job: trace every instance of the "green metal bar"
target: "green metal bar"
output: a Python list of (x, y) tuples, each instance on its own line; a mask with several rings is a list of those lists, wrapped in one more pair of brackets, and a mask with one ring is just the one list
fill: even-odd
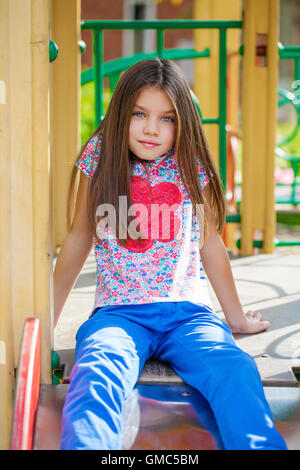
[(279, 55), (280, 59), (293, 59), (294, 61), (294, 79), (295, 81), (299, 79), (300, 79), (300, 46), (284, 46), (280, 43), (278, 43)]
[(226, 218), (226, 222), (229, 223), (240, 223), (241, 221), (241, 214), (239, 213), (235, 214), (227, 215)]
[(220, 119), (218, 118), (205, 118), (207, 119), (203, 119), (202, 122), (205, 124), (220, 124)]
[(242, 21), (222, 21), (214, 20), (210, 21), (190, 20), (141, 20), (137, 21), (125, 20), (86, 20), (81, 22), (81, 29), (96, 29), (98, 28), (103, 30), (108, 29), (131, 29), (135, 30), (148, 29), (193, 29), (202, 28), (211, 29), (226, 28), (235, 29), (233, 28), (242, 29)]
[(109, 76), (109, 80), (110, 90), (113, 92), (119, 80), (119, 73), (115, 72), (117, 73), (113, 73)]
[[(142, 53), (138, 53), (131, 56), (125, 57), (120, 58), (109, 61), (103, 64), (103, 77), (108, 76), (115, 73), (119, 73), (137, 62), (144, 60), (156, 58), (158, 54), (156, 50), (152, 52)], [(204, 51), (199, 52), (194, 49), (164, 49), (162, 53), (162, 58), (173, 60), (179, 60), (196, 58), (205, 57), (210, 57), (210, 52), (208, 47)], [(81, 73), (81, 85), (83, 85), (94, 80), (95, 75), (94, 72), (94, 68), (91, 68), (82, 72)]]
[(281, 240), (275, 239), (274, 242), (275, 246), (300, 246), (300, 240)]
[(281, 59), (293, 59), (298, 57), (299, 59), (300, 55), (300, 46), (284, 46), (280, 43), (278, 43), (279, 53), (280, 60)]
[[(274, 246), (278, 247), (283, 246), (300, 246), (300, 240), (282, 240), (274, 239)], [(262, 248), (263, 246), (263, 240), (254, 240), (253, 243), (253, 247), (256, 248)], [(240, 248), (241, 246), (241, 239), (238, 239), (236, 243), (237, 248)]]
[(294, 176), (293, 182), (291, 184), (291, 194), (292, 204), (296, 204), (296, 189), (297, 189), (296, 185), (296, 181), (298, 169), (298, 164), (297, 162), (293, 162), (291, 163)]
[(295, 81), (300, 79), (300, 56), (298, 56), (298, 57), (294, 59), (294, 79)]
[[(291, 186), (291, 183), (276, 183), (276, 186)], [(300, 186), (300, 182), (295, 181), (293, 184), (296, 186)]]
[(164, 42), (164, 31), (161, 29), (157, 29), (156, 40), (157, 53), (159, 58), (163, 58)]
[(221, 28), (219, 31), (219, 125), (219, 169), (220, 175), (223, 185), (224, 192), (226, 193), (226, 153), (227, 148), (226, 141), (226, 120), (227, 116), (226, 95), (226, 82), (227, 60), (227, 32), (225, 28)]
[(102, 98), (104, 90), (103, 75), (103, 31), (98, 29), (94, 30), (94, 58), (95, 80), (95, 128), (99, 126), (103, 113), (103, 102)]

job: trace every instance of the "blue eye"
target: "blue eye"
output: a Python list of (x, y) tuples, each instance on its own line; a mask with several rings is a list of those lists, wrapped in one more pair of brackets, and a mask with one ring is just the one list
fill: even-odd
[(174, 119), (172, 117), (168, 116), (165, 116), (161, 119), (165, 120), (165, 122), (174, 122)]
[(133, 115), (139, 117), (143, 117), (144, 116), (142, 112), (138, 111), (137, 111), (133, 113)]

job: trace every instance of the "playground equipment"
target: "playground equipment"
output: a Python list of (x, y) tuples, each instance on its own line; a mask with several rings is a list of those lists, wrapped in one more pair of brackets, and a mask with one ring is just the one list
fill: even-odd
[[(52, 232), (57, 244), (57, 232), (52, 229), (50, 204), (51, 160), (49, 150), (49, 126), (47, 109), (49, 94), (49, 64), (44, 63), (47, 56), (49, 17), (49, 0), (16, 0), (11, 8), (4, 8), (0, 24), (5, 35), (10, 38), (11, 49), (3, 48), (0, 63), (6, 59), (10, 64), (3, 75), (6, 81), (11, 83), (8, 95), (13, 104), (4, 116), (3, 123), (10, 122), (12, 139), (4, 141), (8, 157), (1, 188), (4, 203), (3, 228), (0, 238), (4, 263), (1, 269), (1, 309), (3, 320), (0, 326), (1, 337), (0, 378), (3, 399), (0, 404), (0, 415), (2, 426), (1, 446), (7, 449), (11, 426), (12, 430), (11, 448), (57, 448), (62, 407), (68, 383), (69, 371), (73, 364), (72, 351), (69, 356), (59, 351), (59, 361), (51, 367), (52, 323), (51, 316)], [(235, 29), (244, 28), (244, 120), (243, 137), (246, 150), (242, 218), (242, 254), (253, 254), (253, 229), (267, 229), (264, 245), (265, 252), (272, 252), (274, 245), (274, 226), (273, 171), (276, 103), (277, 41), (278, 4), (273, 2), (271, 9), (267, 0), (245, 1), (245, 15), (242, 21), (232, 22)], [(67, 185), (60, 180), (61, 174), (70, 170), (78, 147), (78, 127), (79, 49), (85, 46), (78, 43), (80, 26), (78, 0), (52, 1), (52, 30), (60, 52), (53, 64), (52, 110), (52, 141), (54, 182), (60, 185), (60, 205), (64, 207), (62, 191)], [(145, 370), (138, 386), (138, 399), (127, 408), (127, 429), (136, 429), (138, 412), (130, 412), (138, 402), (141, 417), (150, 403), (164, 411), (167, 420), (158, 422), (170, 433), (170, 418), (184, 416), (174, 425), (188, 433), (191, 422), (198, 431), (198, 445), (207, 448), (221, 447), (209, 411), (198, 395), (199, 410), (195, 413), (191, 390), (163, 364), (150, 363)], [(182, 22), (180, 27), (215, 28), (219, 33), (221, 66), (219, 72), (219, 113), (217, 118), (202, 119), (205, 124), (216, 124), (220, 126), (220, 171), (223, 183), (227, 184), (226, 151), (231, 147), (226, 145), (226, 61), (227, 27), (230, 22)], [(299, 418), (299, 390), (294, 376), (283, 385), (281, 380), (265, 383), (267, 394), (280, 426), (287, 437), (297, 435)], [(256, 71), (256, 34), (259, 30), (268, 33), (268, 68)], [(252, 179), (257, 157), (264, 165), (259, 184), (268, 189), (255, 195), (257, 183)], [(168, 22), (152, 24), (158, 26), (157, 47), (161, 55), (171, 52), (163, 49), (163, 28), (173, 26)], [(258, 103), (265, 92), (269, 102), (262, 101), (262, 112), (258, 121), (253, 109), (252, 96)], [(267, 150), (256, 155), (252, 144), (255, 133), (259, 126), (259, 147)], [(259, 198), (258, 217), (253, 213), (255, 202), (253, 194)], [(154, 421), (148, 420), (141, 431), (147, 433)], [(135, 445), (145, 446), (145, 440), (138, 444), (140, 437), (136, 435)], [(21, 127), (27, 130), (26, 135), (19, 139)], [(12, 412), (12, 397), (15, 389), (14, 416)], [(34, 312), (35, 318), (26, 319), (28, 312)], [(17, 382), (14, 388), (14, 372), (17, 368)], [(180, 404), (176, 407), (172, 401), (175, 396)], [(22, 23), (22, 39), (17, 33)], [(101, 45), (101, 33), (95, 46)], [(18, 61), (13, 53), (19, 49)], [(23, 244), (19, 244), (21, 227)], [(53, 53), (57, 55), (56, 47), (52, 43)], [(60, 207), (54, 204), (56, 216)], [(130, 449), (130, 438), (124, 445)], [(202, 54), (197, 49), (189, 54)], [(21, 200), (25, 203), (20, 208), (17, 203)], [(12, 259), (7, 256), (8, 252), (14, 253)], [(11, 172), (12, 178), (7, 178), (7, 171)], [(59, 32), (63, 40), (55, 37)], [(58, 217), (54, 223), (60, 227)], [(12, 283), (7, 273), (11, 273)]]
[(296, 192), (297, 188), (300, 184), (297, 180), (297, 176), (299, 172), (300, 164), (300, 155), (290, 154), (283, 150), (283, 146), (288, 143), (291, 143), (299, 135), (300, 129), (300, 101), (298, 97), (299, 91), (296, 91), (300, 86), (300, 47), (294, 46), (283, 46), (280, 42), (278, 45), (279, 49), (280, 59), (289, 59), (294, 61), (294, 79), (293, 84), (297, 94), (283, 89), (279, 89), (280, 100), (279, 101), (279, 107), (282, 107), (286, 105), (291, 105), (295, 112), (296, 117), (294, 129), (284, 138), (277, 143), (276, 151), (275, 152), (277, 157), (286, 161), (291, 165), (292, 174), (289, 182), (283, 182), (277, 181), (277, 186), (289, 186), (291, 189), (291, 193), (289, 198), (277, 199), (275, 203), (282, 203), (291, 204), (295, 206), (300, 203), (300, 199)]
[[(123, 411), (123, 449), (139, 450), (150, 449), (186, 450), (191, 449), (212, 450), (225, 449), (213, 414), (205, 398), (197, 391), (183, 382), (168, 365), (156, 360), (149, 360), (146, 364), (139, 380), (132, 394), (125, 403)], [(39, 379), (40, 356), (39, 339), (39, 320), (35, 318), (28, 318), (25, 323), (18, 373), (11, 444), (12, 450), (59, 450), (61, 425), (61, 414), (69, 382), (69, 375), (74, 362), (74, 350), (60, 351), (60, 357), (53, 355), (53, 372), (57, 374), (56, 385), (40, 384)], [(300, 417), (300, 389), (292, 376), (284, 380), (269, 379), (264, 381), (265, 392), (277, 427), (284, 437), (289, 439), (294, 449), (298, 448), (300, 433), (299, 423)]]
[[(225, 244), (229, 247), (230, 240), (228, 233), (230, 223), (241, 223), (241, 215), (240, 208), (241, 198), (236, 196), (236, 186), (241, 187), (241, 183), (236, 184), (235, 176), (238, 142), (242, 140), (241, 133), (228, 124), (228, 95), (230, 91), (230, 85), (226, 72), (230, 65), (230, 56), (227, 60), (226, 45), (226, 33), (228, 29), (242, 27), (240, 22), (192, 22), (182, 20), (158, 22), (135, 22), (114, 20), (116, 21), (82, 21), (82, 28), (92, 30), (94, 39), (94, 66), (81, 73), (81, 86), (94, 81), (95, 124), (94, 129), (98, 126), (104, 114), (104, 80), (106, 76), (109, 81), (109, 95), (113, 92), (121, 72), (125, 70), (138, 61), (159, 57), (174, 60), (197, 59), (211, 57), (211, 50), (207, 48), (200, 52), (194, 49), (164, 49), (163, 32), (168, 29), (197, 27), (219, 29), (219, 116), (214, 119), (203, 117), (197, 96), (193, 92), (193, 97), (203, 124), (219, 124), (219, 156), (218, 165), (227, 202), (227, 215), (223, 238)], [(103, 34), (106, 29), (155, 29), (157, 37), (157, 50), (152, 52), (135, 54), (129, 57), (120, 58), (104, 63), (103, 58)], [(282, 98), (278, 103), (279, 108), (287, 104), (292, 104), (296, 112), (296, 126), (289, 135), (276, 144), (276, 156), (289, 162), (292, 166), (293, 178), (289, 183), (277, 182), (277, 186), (291, 186), (291, 198), (276, 199), (275, 203), (297, 204), (296, 197), (297, 176), (300, 160), (299, 156), (289, 155), (282, 149), (283, 145), (291, 141), (298, 135), (300, 126), (300, 106), (293, 93), (279, 88), (278, 93)], [(300, 47), (286, 47), (278, 43), (278, 55), (283, 59), (293, 59), (295, 63), (295, 84), (300, 76), (299, 60), (300, 54)], [(300, 240), (278, 240), (274, 238), (274, 246), (295, 246), (300, 245)], [(253, 239), (253, 248), (263, 248), (263, 240)], [(241, 248), (241, 237), (236, 242), (236, 247)], [(243, 44), (236, 53), (243, 55)]]

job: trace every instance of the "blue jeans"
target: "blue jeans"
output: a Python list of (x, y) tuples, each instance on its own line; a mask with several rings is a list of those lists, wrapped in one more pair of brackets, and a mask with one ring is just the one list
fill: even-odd
[(75, 363), (72, 370), (70, 383), (63, 410), (61, 449), (71, 449), (116, 450), (121, 449), (122, 406), (131, 393), (148, 358), (155, 357), (170, 363), (174, 370), (188, 384), (201, 392), (208, 402), (215, 416), (225, 449), (287, 449), (285, 442), (275, 427), (270, 409), (265, 397), (261, 380), (254, 359), (237, 345), (228, 326), (209, 307), (184, 301), (102, 307), (79, 328), (76, 337)]

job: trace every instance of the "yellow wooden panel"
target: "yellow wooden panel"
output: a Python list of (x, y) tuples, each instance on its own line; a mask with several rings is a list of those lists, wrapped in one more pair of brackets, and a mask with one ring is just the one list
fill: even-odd
[(275, 168), (275, 154), (274, 150), (276, 145), (277, 119), (277, 107), (278, 71), (279, 63), (278, 52), (278, 48), (277, 44), (279, 39), (279, 1), (274, 2), (269, 0), (269, 20), (270, 24), (267, 47), (268, 47), (268, 81), (267, 85), (268, 113), (267, 117), (268, 127), (267, 139), (266, 178), (266, 192), (265, 196), (266, 200), (265, 213), (264, 215), (265, 223), (264, 244), (263, 253), (272, 253), (274, 250), (274, 240), (276, 225), (275, 200), (274, 190), (275, 190), (274, 172)]
[(51, 168), (49, 135), (50, 131), (49, 94), (49, 21), (50, 14), (49, 7), (49, 0), (31, 0), (31, 26), (32, 78), (32, 161), (33, 185), (32, 189), (33, 197), (33, 231), (34, 251), (33, 255), (34, 277), (34, 315), (40, 319), (41, 339), (41, 383), (51, 383), (51, 353), (53, 338), (53, 326), (51, 309), (53, 292), (51, 288), (53, 271), (52, 240), (52, 215)]
[(52, 106), (51, 124), (52, 130), (53, 179), (54, 240), (54, 249), (62, 244), (67, 233), (66, 218), (67, 197), (71, 171), (75, 160), (80, 149), (80, 82), (81, 60), (78, 42), (81, 36), (80, 23), (80, 0), (52, 0), (52, 38), (59, 46), (58, 58), (53, 63), (51, 68), (52, 76), (51, 100)]
[(266, 94), (267, 76), (266, 69), (262, 67), (256, 67), (254, 72), (256, 87), (255, 87), (253, 117), (254, 139), (254, 145), (252, 162), (254, 179), (251, 196), (252, 202), (254, 208), (253, 213), (252, 223), (255, 228), (260, 230), (264, 229), (265, 194), (266, 162), (266, 143), (267, 121), (267, 116), (266, 112), (267, 108), (267, 99)]
[(11, 188), (10, 181), (11, 163), (10, 154), (10, 128), (9, 124), (10, 118), (10, 93), (11, 89), (9, 86), (10, 77), (9, 62), (10, 55), (9, 30), (9, 6), (7, 0), (0, 0), (0, 76), (5, 88), (5, 101), (0, 104), (0, 144), (3, 154), (0, 160), (0, 190), (1, 212), (0, 249), (0, 255), (1, 259), (0, 268), (0, 310), (1, 314), (0, 327), (0, 388), (1, 392), (0, 409), (0, 449), (5, 450), (9, 448), (13, 406), (14, 374), (13, 336), (11, 320), (11, 228), (10, 201)]
[(9, 63), (9, 104), (11, 113), (9, 125), (11, 134), (10, 147), (11, 173), (11, 226), (12, 230), (11, 237), (12, 246), (11, 255), (12, 291), (12, 310), (14, 331), (15, 353), (15, 364), (18, 364), (18, 355), (25, 318), (32, 315), (34, 307), (33, 294), (33, 255), (34, 245), (32, 229), (33, 220), (32, 189), (32, 81), (31, 58), (31, 0), (15, 0), (9, 3), (9, 41), (11, 53)]
[[(197, 30), (194, 34), (195, 48), (200, 51), (209, 46), (212, 55), (208, 58), (199, 59), (195, 61), (195, 92), (200, 102), (202, 113), (204, 117), (214, 118), (218, 116), (219, 66), (219, 34), (218, 30), (207, 29), (205, 30)], [(225, 2), (221, 0), (195, 0), (194, 5), (194, 19), (203, 20), (241, 20), (241, 0), (233, 0)], [(230, 114), (232, 118), (232, 125), (236, 127), (237, 119), (238, 87), (238, 83), (239, 63), (240, 59), (237, 55), (232, 61), (231, 68), (231, 91)], [(217, 164), (219, 160), (219, 126), (210, 124), (204, 126), (207, 139)], [(227, 51), (237, 51), (240, 43), (240, 31), (228, 30), (227, 41)]]
[[(204, 117), (217, 117), (219, 112), (219, 103), (218, 99), (219, 83), (219, 34), (218, 30), (199, 30), (194, 33), (195, 47), (198, 51), (208, 47), (211, 49), (211, 57), (207, 59), (199, 59), (195, 61), (195, 92), (198, 97)], [(241, 30), (227, 30), (227, 54), (228, 66), (227, 71), (230, 88), (227, 92), (227, 123), (231, 125), (233, 129), (237, 129), (238, 123), (239, 89), (239, 71), (240, 57), (238, 53), (240, 42)], [(194, 19), (205, 20), (241, 20), (242, 9), (240, 0), (233, 0), (225, 2), (218, 0), (210, 1), (196, 0), (194, 3)], [(204, 125), (204, 129), (217, 166), (219, 162), (219, 125)], [(226, 230), (226, 246), (236, 252), (235, 239), (235, 224), (229, 224)]]
[(259, 33), (263, 33), (268, 31), (269, 25), (269, 0), (263, 1), (259, 1), (255, 0), (255, 6), (254, 4), (255, 12), (255, 24), (256, 22), (255, 30)]
[[(242, 254), (250, 254), (252, 250), (252, 233), (257, 229), (262, 231), (264, 243), (263, 252), (274, 252), (275, 217), (274, 194), (274, 152), (276, 136), (277, 85), (278, 71), (278, 51), (277, 47), (279, 6), (277, 0), (245, 0), (244, 37), (243, 82), (243, 133), (244, 141), (243, 164), (243, 186), (242, 197), (243, 201), (242, 224)], [(257, 66), (254, 56), (257, 40), (257, 34), (266, 34), (267, 42), (267, 59), (264, 67)]]
[[(199, 51), (209, 47), (212, 55), (208, 58), (195, 59), (194, 86), (194, 91), (199, 101), (203, 117), (206, 118), (215, 118), (218, 114), (218, 31), (207, 29), (200, 29), (195, 31), (194, 35), (195, 47)], [(213, 2), (208, 0), (195, 0), (194, 5), (194, 11), (193, 16), (195, 20), (209, 20), (213, 19)], [(219, 134), (218, 125), (204, 125), (204, 130), (211, 150), (217, 164), (219, 160)]]
[(255, 111), (253, 98), (255, 93), (254, 70), (255, 44), (255, 18), (253, 10), (253, 4), (252, 0), (244, 0), (244, 29), (243, 33), (244, 49), (242, 72), (243, 76), (242, 103), (243, 149), (242, 184), (242, 197), (241, 212), (242, 216), (241, 231), (241, 253), (245, 255), (252, 255), (252, 237), (253, 227), (252, 223), (254, 207), (251, 203), (251, 195), (253, 186), (254, 172), (252, 161), (253, 154), (255, 147), (255, 138), (253, 126), (253, 116)]

